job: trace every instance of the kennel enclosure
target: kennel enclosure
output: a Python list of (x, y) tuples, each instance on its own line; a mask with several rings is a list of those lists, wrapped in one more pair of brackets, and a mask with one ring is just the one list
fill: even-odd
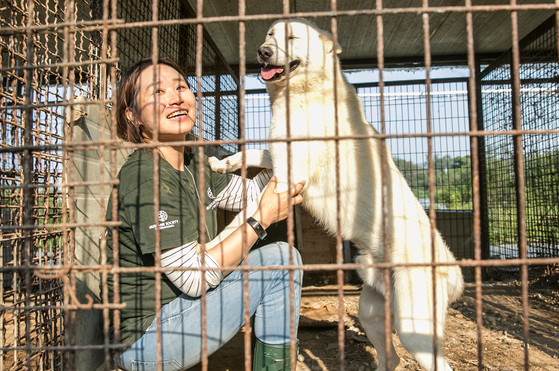
[[(221, 156), (247, 148), (266, 145), (266, 125), (270, 115), (264, 90), (245, 90), (243, 77), (257, 71), (254, 54), (273, 20), (291, 16), (312, 18), (319, 26), (332, 31), (344, 50), (341, 56), (342, 67), (348, 70), (428, 69), (421, 79), (411, 81), (355, 83), (371, 123), (377, 128), (386, 125), (389, 144), (400, 168), (429, 213), (432, 204), (438, 226), (461, 263), (468, 280), (481, 284), (480, 278), (519, 278), (527, 285), (528, 276), (522, 275), (523, 266), (530, 275), (538, 275), (545, 264), (557, 264), (559, 246), (557, 120), (558, 57), (557, 6), (551, 2), (530, 1), (522, 2), (413, 2), (289, 1), (270, 3), (251, 1), (235, 3), (216, 1), (113, 1), (87, 0), (61, 1), (7, 0), (0, 9), (1, 86), (0, 91), (0, 170), (1, 252), (0, 369), (80, 370), (94, 360), (109, 363), (111, 352), (124, 346), (107, 338), (109, 319), (118, 325), (118, 302), (109, 303), (101, 290), (104, 275), (118, 273), (118, 267), (108, 267), (103, 263), (102, 230), (113, 225), (102, 218), (113, 189), (118, 168), (132, 148), (117, 140), (114, 129), (113, 92), (119, 73), (138, 59), (158, 55), (173, 58), (188, 72), (189, 82), (198, 99), (199, 119), (189, 143), (203, 148), (207, 154)], [(337, 280), (338, 239), (325, 235), (307, 214), (301, 215), (300, 241), (308, 272), (317, 282)], [(464, 67), (477, 75), (470, 77), (432, 79), (429, 67)], [(351, 265), (351, 245), (342, 244), (346, 264)], [(97, 332), (83, 331), (83, 324), (99, 324)], [(514, 122), (521, 123), (520, 132), (515, 132)], [(513, 143), (520, 134), (522, 147)], [(477, 211), (474, 200), (477, 193), (480, 203)], [(529, 271), (525, 258), (533, 259)], [(478, 118), (472, 128), (472, 112)], [(429, 190), (436, 192), (432, 203)]]

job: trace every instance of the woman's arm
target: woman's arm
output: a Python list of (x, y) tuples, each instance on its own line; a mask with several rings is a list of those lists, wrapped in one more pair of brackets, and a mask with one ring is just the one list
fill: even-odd
[[(202, 293), (202, 271), (194, 269), (204, 266), (202, 259), (202, 255), (198, 254), (197, 247), (197, 242), (193, 241), (184, 245), (161, 252), (161, 266), (165, 268), (193, 268), (194, 270), (174, 270), (166, 272), (166, 275), (177, 288), (184, 293), (193, 297), (199, 297)], [(223, 278), (223, 273), (219, 270), (219, 265), (207, 252), (205, 255), (205, 266), (211, 268), (218, 268), (218, 269), (206, 271), (205, 278), (207, 285), (207, 289), (215, 287), (220, 283)]]
[(213, 201), (208, 207), (208, 209), (216, 207), (227, 210), (238, 212), (242, 210), (243, 206), (243, 182), (246, 186), (246, 195), (247, 203), (255, 202), (272, 177), (272, 170), (263, 170), (252, 179), (244, 179), (239, 176), (233, 175), (230, 181), (225, 189), (219, 193)]
[[(258, 239), (258, 235), (245, 220), (241, 225), (224, 237), (218, 236), (206, 245), (205, 258), (205, 266), (217, 269), (207, 271), (205, 276), (208, 288), (217, 286), (224, 276), (231, 272), (218, 270), (221, 267), (236, 266), (242, 261), (243, 253), (243, 233), (246, 233), (246, 244), (250, 249)], [(252, 215), (265, 230), (273, 223), (286, 219), (289, 205), (295, 205), (302, 202), (302, 197), (299, 193), (304, 186), (305, 182), (300, 182), (287, 191), (276, 195), (275, 191), (277, 180), (274, 176), (263, 193), (258, 208)], [(161, 256), (161, 267), (168, 267), (197, 268), (202, 267), (201, 246), (192, 241), (191, 243), (172, 249), (163, 252)], [(202, 271), (173, 270), (166, 273), (167, 277), (183, 292), (191, 296), (201, 296), (201, 289)]]

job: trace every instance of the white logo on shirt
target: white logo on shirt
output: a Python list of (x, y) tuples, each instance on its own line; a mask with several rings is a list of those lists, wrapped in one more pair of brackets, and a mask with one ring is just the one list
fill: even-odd
[(168, 214), (164, 211), (159, 211), (158, 216), (158, 221), (161, 222), (165, 222), (167, 219), (168, 218)]
[(210, 188), (207, 189), (207, 194), (210, 199), (215, 199), (215, 197), (212, 192)]
[[(166, 221), (162, 221), (159, 219), (161, 221), (160, 224), (158, 225), (159, 229), (161, 230), (174, 227), (176, 225), (179, 223), (179, 220)], [(154, 229), (158, 226), (154, 224), (149, 226), (149, 230)], [(167, 214), (163, 212), (165, 215), (165, 220), (167, 219)]]

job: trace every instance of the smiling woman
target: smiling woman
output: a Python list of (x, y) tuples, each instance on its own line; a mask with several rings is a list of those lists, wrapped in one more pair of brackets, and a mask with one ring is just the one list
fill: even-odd
[[(196, 117), (196, 100), (181, 69), (172, 61), (160, 60), (154, 65), (151, 60), (142, 60), (124, 75), (117, 89), (117, 133), (122, 139), (134, 143), (157, 143), (153, 149), (137, 149), (120, 169), (117, 202), (119, 226), (107, 231), (107, 264), (113, 264), (117, 256), (119, 267), (136, 269), (155, 266), (157, 251), (161, 252), (159, 264), (166, 270), (157, 293), (154, 273), (121, 273), (117, 284), (110, 275), (107, 282), (111, 302), (116, 291), (126, 306), (121, 312), (120, 341), (132, 345), (115, 360), (121, 369), (164, 370), (181, 370), (197, 364), (202, 359), (202, 293), (206, 289), (207, 349), (210, 355), (234, 336), (244, 324), (243, 271), (229, 269), (240, 264), (245, 246), (252, 247), (255, 242), (265, 236), (264, 230), (274, 223), (286, 218), (289, 204), (295, 205), (303, 201), (299, 193), (305, 183), (299, 183), (286, 192), (275, 194), (276, 180), (267, 169), (251, 180), (244, 180), (237, 176), (212, 171), (208, 159), (186, 153), (185, 138), (194, 126)], [(298, 321), (302, 271), (294, 270), (294, 300), (290, 303), (290, 275), (288, 270), (258, 270), (249, 272), (250, 314), (256, 314), (254, 330), (257, 340), (255, 351), (254, 369), (259, 371), (274, 363), (289, 365), (291, 324)], [(301, 263), (298, 251), (281, 242), (267, 245), (248, 254), (247, 263), (251, 267), (276, 266)], [(254, 212), (235, 229), (218, 234), (216, 208), (240, 212), (245, 189), (246, 197)], [(200, 243), (200, 211), (203, 207), (205, 211), (203, 221), (206, 245)], [(156, 323), (156, 297), (161, 301), (160, 324)], [(112, 198), (107, 208), (106, 220), (112, 220)], [(157, 171), (154, 166), (154, 153), (161, 155)], [(295, 309), (295, 319), (288, 314), (291, 304)], [(159, 357), (156, 344), (159, 340), (163, 346)], [(159, 194), (157, 210), (153, 194)], [(208, 195), (202, 205), (201, 192)], [(206, 189), (199, 189), (201, 183)]]
[(121, 83), (117, 92), (117, 134), (124, 140), (134, 143), (148, 143), (152, 141), (154, 128), (158, 129), (158, 140), (163, 142), (167, 140), (180, 141), (192, 130), (196, 117), (195, 98), (187, 83), (186, 76), (179, 66), (169, 59), (160, 59), (157, 66), (153, 65), (151, 59), (146, 59), (139, 62), (123, 76)]
[[(182, 74), (174, 67), (164, 64), (159, 64), (155, 66), (150, 66), (139, 76), (136, 100), (139, 112), (133, 114), (132, 109), (127, 108), (125, 113), (129, 121), (134, 122), (134, 117), (140, 117), (136, 122), (140, 126), (140, 130), (144, 127), (156, 127), (158, 131), (158, 140), (162, 142), (183, 140), (186, 134), (192, 130), (196, 118), (195, 107), (195, 98)], [(148, 135), (147, 142), (151, 141)]]

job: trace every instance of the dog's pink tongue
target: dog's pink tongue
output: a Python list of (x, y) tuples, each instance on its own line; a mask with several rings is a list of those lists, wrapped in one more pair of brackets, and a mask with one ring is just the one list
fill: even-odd
[(283, 72), (283, 68), (279, 67), (262, 67), (261, 70), (261, 75), (264, 80), (268, 80), (272, 78), (276, 73), (280, 74)]

